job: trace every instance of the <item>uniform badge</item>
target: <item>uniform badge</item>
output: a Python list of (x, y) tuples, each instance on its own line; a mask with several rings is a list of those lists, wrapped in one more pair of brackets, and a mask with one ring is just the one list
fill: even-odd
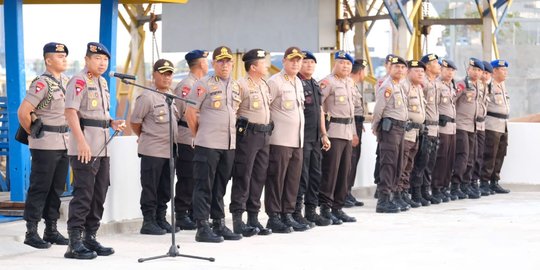
[(447, 103), (448, 102), (448, 98), (447, 97), (443, 97), (442, 101), (444, 102), (442, 103)]
[(237, 83), (233, 83), (233, 89), (237, 91), (239, 90), (239, 87)]
[(92, 108), (93, 106), (94, 108), (97, 107), (98, 103), (99, 102), (95, 99), (91, 101)]
[(191, 89), (189, 88), (191, 87), (185, 86), (182, 88), (182, 97), (186, 97), (189, 93)]
[(284, 107), (288, 109), (292, 108), (292, 102), (290, 101), (285, 101), (284, 106), (286, 106)]
[(218, 88), (218, 86), (216, 85), (212, 85), (211, 88), (213, 91), (217, 90)]
[(384, 96), (385, 98), (389, 98), (390, 97), (392, 93), (392, 89), (391, 88), (387, 88), (385, 91)]
[(45, 84), (43, 82), (39, 81), (36, 84), (35, 89), (35, 93), (37, 93), (41, 91), (45, 86)]
[(459, 82), (457, 85), (457, 91), (458, 93), (464, 90), (465, 90), (465, 84), (463, 82)]
[(86, 84), (84, 80), (77, 79), (75, 85), (75, 89), (76, 95), (79, 95), (83, 90)]
[(311, 104), (313, 103), (313, 99), (311, 95), (307, 95), (309, 96), (305, 96), (305, 103), (307, 104)]
[(418, 106), (414, 105), (412, 107), (412, 111), (415, 112), (416, 112), (418, 108), (416, 107)]
[(213, 102), (213, 107), (216, 109), (220, 108), (221, 104), (222, 103), (218, 100), (217, 100)]
[(256, 109), (260, 108), (259, 107), (259, 102), (257, 101), (253, 101), (252, 106)]
[(429, 101), (432, 102), (434, 101), (434, 97), (432, 96), (430, 96)]
[(159, 116), (159, 120), (162, 121), (164, 120), (164, 118), (161, 114), (161, 116)]
[(339, 96), (339, 102), (344, 102), (345, 101), (345, 97), (343, 96)]
[(203, 95), (206, 91), (202, 86), (198, 86), (197, 89), (197, 95), (199, 96)]

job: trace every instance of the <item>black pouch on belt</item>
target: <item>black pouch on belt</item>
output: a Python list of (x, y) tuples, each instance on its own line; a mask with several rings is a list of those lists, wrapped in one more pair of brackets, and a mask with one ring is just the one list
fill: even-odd
[(381, 128), (382, 130), (387, 132), (391, 130), (392, 128), (392, 123), (391, 119), (385, 118), (383, 118), (381, 124)]

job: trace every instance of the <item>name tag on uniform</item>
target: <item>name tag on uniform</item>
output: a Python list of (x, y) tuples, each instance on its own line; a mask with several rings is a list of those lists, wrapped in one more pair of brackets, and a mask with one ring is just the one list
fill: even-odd
[(222, 93), (222, 92), (220, 89), (219, 91), (215, 91), (210, 93), (211, 96), (217, 95)]
[(166, 105), (164, 104), (157, 104), (159, 105), (154, 105), (153, 108), (156, 108), (163, 107)]

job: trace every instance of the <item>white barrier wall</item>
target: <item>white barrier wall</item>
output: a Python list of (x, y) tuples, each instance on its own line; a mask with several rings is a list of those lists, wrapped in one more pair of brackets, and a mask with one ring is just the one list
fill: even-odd
[[(108, 192), (103, 220), (104, 223), (138, 218), (142, 217), (139, 201), (141, 189), (140, 182), (140, 160), (137, 154), (137, 136), (116, 137), (111, 143), (111, 185)], [(540, 164), (538, 160), (540, 155), (540, 124), (522, 123), (509, 123), (509, 148), (501, 174), (501, 178), (504, 183), (526, 184), (540, 184), (540, 175), (538, 171)], [(365, 124), (366, 131), (362, 138), (362, 152), (356, 178), (355, 187), (362, 187), (373, 186), (376, 144), (375, 138), (371, 131), (371, 124)], [(229, 191), (226, 195), (226, 204), (230, 195)]]

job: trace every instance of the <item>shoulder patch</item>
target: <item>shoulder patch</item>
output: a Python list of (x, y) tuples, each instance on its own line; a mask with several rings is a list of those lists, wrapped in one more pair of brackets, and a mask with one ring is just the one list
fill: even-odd
[(86, 84), (85, 80), (77, 79), (75, 83), (75, 87), (76, 95), (79, 95), (84, 89)]
[(327, 81), (329, 80), (324, 79), (326, 80), (322, 80), (319, 84), (321, 88), (321, 89), (325, 89), (329, 82)]
[(35, 86), (35, 93), (39, 93), (45, 86), (45, 84), (41, 81), (37, 81), (36, 85)]
[(466, 87), (464, 82), (460, 81), (462, 82), (458, 82), (456, 86), (457, 90), (458, 93), (464, 90), (465, 90)]
[(190, 87), (186, 85), (187, 86), (183, 86), (182, 91), (182, 97), (186, 97), (189, 93), (191, 89)]
[(385, 98), (389, 98), (392, 94), (392, 89), (390, 88), (386, 88), (385, 93), (384, 91), (384, 96)]
[(199, 85), (197, 88), (197, 94), (198, 96), (202, 96), (206, 91), (206, 90), (203, 86)]

